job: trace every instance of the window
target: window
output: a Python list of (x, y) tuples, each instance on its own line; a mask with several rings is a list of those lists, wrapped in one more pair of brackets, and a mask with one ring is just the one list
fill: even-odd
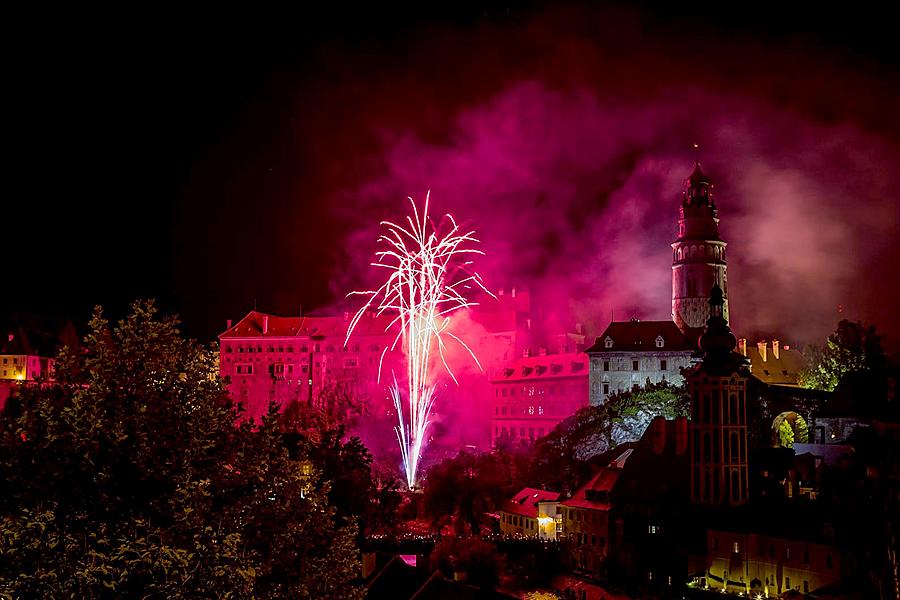
[(791, 588), (790, 577), (785, 577), (785, 588), (788, 590), (792, 589)]
[(357, 368), (358, 362), (356, 358), (344, 358), (343, 361), (343, 368), (348, 369)]
[(826, 568), (829, 569), (829, 570), (833, 568), (832, 560), (832, 556), (830, 553), (826, 555), (826, 562), (825, 560)]
[(613, 341), (611, 337), (607, 337), (606, 339), (605, 337), (605, 348), (612, 348), (613, 346)]
[(505, 416), (507, 415), (507, 407), (503, 406), (501, 410), (502, 410), (502, 415)]
[(604, 395), (608, 395), (609, 393), (609, 383), (603, 383), (603, 393)]
[(660, 359), (660, 370), (664, 370), (663, 371), (667, 370), (667, 361), (666, 359), (662, 359), (661, 361)]
[(658, 336), (655, 341), (657, 349), (658, 348), (662, 348), (664, 345), (664, 340), (662, 336)]
[(739, 543), (738, 542), (734, 542), (733, 545), (733, 553), (738, 554), (740, 551)]
[(603, 361), (603, 370), (605, 371), (609, 371), (610, 369), (610, 363), (608, 360), (604, 360), (606, 361)]
[(657, 534), (658, 530), (656, 525), (648, 525), (648, 534), (653, 535)]
[(632, 363), (632, 370), (634, 371), (638, 371), (639, 369), (639, 361), (637, 360), (633, 360)]
[[(790, 547), (787, 547), (786, 550), (786, 556), (785, 554), (786, 560), (790, 560), (791, 556)], [(789, 585), (788, 586), (789, 588)]]

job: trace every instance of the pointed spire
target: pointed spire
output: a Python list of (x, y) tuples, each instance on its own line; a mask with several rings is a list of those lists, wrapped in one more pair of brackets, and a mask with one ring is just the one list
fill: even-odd
[(700, 338), (699, 343), (704, 355), (704, 360), (723, 360), (733, 351), (737, 344), (736, 339), (723, 315), (724, 295), (718, 284), (714, 284), (710, 292), (709, 300), (710, 310), (710, 316), (707, 322), (706, 330)]

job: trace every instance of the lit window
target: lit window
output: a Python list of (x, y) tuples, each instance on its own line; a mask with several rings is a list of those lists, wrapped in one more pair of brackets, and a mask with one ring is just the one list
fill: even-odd
[(733, 553), (735, 553), (736, 554), (740, 552), (739, 545), (739, 543), (738, 542), (734, 542), (733, 545)]

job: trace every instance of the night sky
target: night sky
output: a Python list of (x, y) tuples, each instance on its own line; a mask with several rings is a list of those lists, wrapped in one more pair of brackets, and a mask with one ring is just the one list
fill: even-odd
[(841, 316), (874, 322), (896, 350), (900, 335), (897, 219), (900, 214), (900, 80), (894, 21), (872, 4), (858, 2), (831, 9), (820, 3), (792, 9), (787, 3), (744, 3), (731, 14), (719, 3), (694, 2), (670, 6), (499, 4), (352, 8), (347, 5), (280, 11), (136, 12), (8, 15), (7, 50), (3, 232), (6, 274), (1, 310), (65, 315), (83, 324), (95, 303), (118, 313), (135, 297), (157, 297), (165, 310), (180, 314), (190, 334), (207, 340), (254, 307), (279, 314), (330, 308), (347, 292), (366, 283), (377, 221), (402, 214), (407, 194), (419, 198), (430, 188), (437, 211), (449, 210), (478, 229), (488, 254), (481, 269), (491, 287), (518, 285), (540, 290), (546, 301), (596, 329), (615, 317), (667, 318), (670, 307), (670, 259), (681, 181), (690, 173), (694, 142), (715, 183), (723, 236), (728, 242), (733, 325), (743, 334), (775, 335), (798, 344), (825, 336)]

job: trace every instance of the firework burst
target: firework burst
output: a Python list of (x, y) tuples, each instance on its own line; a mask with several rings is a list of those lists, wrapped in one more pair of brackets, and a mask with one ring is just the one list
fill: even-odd
[(347, 340), (367, 310), (396, 315), (387, 328), (397, 328), (398, 332), (391, 345), (383, 349), (379, 365), (379, 381), (385, 353), (401, 344), (406, 356), (408, 390), (406, 411), (404, 411), (400, 387), (395, 380), (390, 390), (398, 415), (399, 424), (395, 428), (403, 459), (408, 487), (416, 487), (419, 461), (424, 445), (436, 392), (429, 366), (436, 354), (448, 375), (458, 383), (444, 355), (449, 340), (465, 349), (480, 368), (478, 359), (466, 343), (449, 330), (452, 312), (478, 304), (466, 298), (466, 292), (476, 288), (489, 293), (478, 274), (471, 270), (469, 256), (484, 253), (470, 246), (478, 243), (473, 230), (463, 233), (453, 217), (447, 213), (436, 225), (428, 216), (430, 191), (421, 215), (411, 197), (412, 215), (407, 217), (405, 227), (385, 220), (380, 224), (388, 230), (377, 239), (384, 249), (377, 252), (372, 266), (388, 270), (389, 276), (377, 290), (350, 293), (366, 297), (367, 301), (354, 316), (348, 328)]

